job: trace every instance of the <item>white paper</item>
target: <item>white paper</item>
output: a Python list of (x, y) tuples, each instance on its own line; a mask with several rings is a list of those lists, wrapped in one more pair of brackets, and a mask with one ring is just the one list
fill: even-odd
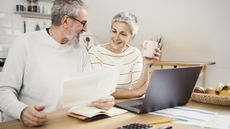
[(149, 113), (152, 114), (159, 115), (169, 117), (175, 119), (175, 121), (173, 122), (177, 123), (188, 124), (195, 125), (203, 127), (205, 127), (208, 122), (216, 117), (217, 113), (215, 112), (211, 112), (198, 109), (193, 108), (181, 107), (177, 106), (179, 107), (165, 109)]
[(230, 116), (224, 115), (216, 115), (216, 116), (209, 120), (205, 125), (205, 127), (217, 129), (230, 129)]
[(100, 98), (105, 97), (110, 95), (115, 91), (120, 71), (120, 67), (113, 67), (115, 68), (97, 71), (81, 73), (77, 74), (74, 76), (70, 78), (63, 81), (63, 105), (64, 107), (68, 106), (68, 107), (72, 106), (81, 105), (87, 105), (91, 103), (91, 102)]

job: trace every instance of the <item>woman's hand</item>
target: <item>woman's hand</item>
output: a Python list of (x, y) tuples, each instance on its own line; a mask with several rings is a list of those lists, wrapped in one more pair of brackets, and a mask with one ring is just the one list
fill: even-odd
[(105, 109), (103, 110), (108, 110), (114, 106), (115, 102), (115, 100), (113, 96), (107, 96), (109, 97), (105, 97), (92, 102), (93, 106), (97, 107), (98, 108)]

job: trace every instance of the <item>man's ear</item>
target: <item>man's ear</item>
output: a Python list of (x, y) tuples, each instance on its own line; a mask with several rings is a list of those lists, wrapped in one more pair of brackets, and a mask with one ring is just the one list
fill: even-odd
[(70, 18), (66, 15), (62, 17), (61, 20), (61, 25), (65, 26), (63, 27), (67, 26), (68, 22), (68, 18)]

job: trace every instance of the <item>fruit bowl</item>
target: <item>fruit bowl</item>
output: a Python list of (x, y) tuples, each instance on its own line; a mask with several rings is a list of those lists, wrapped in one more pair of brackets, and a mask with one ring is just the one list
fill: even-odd
[(193, 92), (191, 96), (191, 99), (194, 101), (205, 103), (218, 105), (229, 106), (230, 106), (230, 96), (223, 96), (210, 94), (198, 93)]

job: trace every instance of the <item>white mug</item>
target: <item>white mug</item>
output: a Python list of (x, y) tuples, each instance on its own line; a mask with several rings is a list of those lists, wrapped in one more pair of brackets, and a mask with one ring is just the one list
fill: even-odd
[(157, 48), (158, 42), (150, 40), (144, 40), (142, 44), (142, 53), (144, 57), (153, 58), (154, 56), (155, 50), (156, 46)]

